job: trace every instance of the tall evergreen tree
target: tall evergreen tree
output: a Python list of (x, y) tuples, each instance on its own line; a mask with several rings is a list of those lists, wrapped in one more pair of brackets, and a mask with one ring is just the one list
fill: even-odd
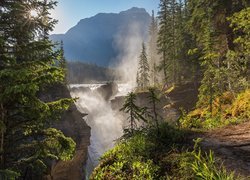
[(178, 4), (177, 4), (176, 0), (161, 0), (160, 3), (160, 10), (158, 14), (159, 22), (160, 27), (158, 37), (158, 50), (162, 57), (162, 62), (161, 60), (160, 68), (163, 70), (165, 78), (165, 83), (178, 83), (179, 75), (180, 77), (179, 62), (177, 57), (178, 49), (178, 36), (177, 32), (178, 28), (177, 15)]
[(139, 59), (138, 77), (138, 82), (140, 82), (139, 87), (141, 89), (145, 90), (145, 88), (149, 86), (149, 77), (150, 79), (149, 70), (149, 64), (148, 62), (146, 50), (145, 44), (143, 41), (142, 45), (142, 49)]
[(149, 88), (149, 96), (148, 96), (150, 107), (151, 105), (151, 113), (153, 114), (152, 119), (155, 123), (155, 126), (157, 130), (157, 134), (159, 138), (160, 133), (159, 126), (159, 119), (160, 117), (157, 112), (157, 104), (160, 100), (156, 92), (156, 89), (154, 88)]
[(234, 43), (235, 47), (234, 50), (229, 51), (227, 54), (227, 61), (226, 74), (228, 78), (228, 85), (229, 90), (235, 93), (239, 92), (244, 89), (249, 88), (250, 84), (250, 36), (249, 31), (250, 33), (250, 27), (249, 23), (250, 19), (250, 9), (249, 7), (241, 10), (241, 11), (234, 14), (229, 18), (230, 24), (231, 22), (230, 27), (232, 28), (235, 35)]
[(168, 55), (167, 57), (168, 52), (167, 47), (167, 31), (169, 24), (167, 13), (169, 12), (168, 5), (166, 0), (161, 0), (159, 5), (160, 9), (158, 13), (159, 25), (159, 31), (157, 43), (159, 52), (160, 56), (161, 54), (162, 61), (161, 59), (160, 69), (163, 70), (164, 74), (164, 80), (166, 83), (168, 78), (167, 73), (167, 61)]
[(232, 68), (232, 61), (227, 57), (229, 51), (234, 51), (235, 47), (233, 40), (235, 38), (232, 32), (232, 29), (229, 25), (227, 18), (231, 16), (233, 13), (238, 11), (243, 8), (247, 4), (243, 1), (237, 1), (233, 0), (227, 1), (207, 1), (196, 0), (192, 1), (189, 1), (188, 5), (190, 13), (189, 27), (193, 35), (196, 39), (198, 46), (202, 52), (202, 58), (201, 56), (203, 70), (204, 72), (202, 83), (201, 83), (199, 99), (200, 105), (207, 105), (206, 101), (209, 102), (210, 110), (212, 113), (212, 107), (213, 101), (216, 96), (220, 96), (224, 91), (230, 90), (233, 85), (237, 81), (236, 79), (232, 80), (227, 74), (228, 70)]
[(139, 107), (135, 104), (136, 98), (136, 94), (132, 92), (131, 92), (126, 96), (125, 101), (125, 103), (124, 103), (122, 108), (119, 110), (124, 112), (128, 114), (129, 114), (128, 120), (129, 122), (129, 128), (124, 130), (125, 132), (125, 134), (132, 135), (137, 128), (137, 122), (143, 120), (141, 121), (146, 121), (144, 117), (143, 116), (143, 109)]
[(75, 147), (75, 143), (72, 139), (65, 137), (63, 133), (57, 129), (51, 128), (52, 121), (59, 119), (62, 112), (72, 103), (72, 99), (58, 99), (57, 101), (47, 100), (40, 96), (48, 87), (62, 82), (64, 78), (63, 69), (55, 65), (60, 64), (58, 58), (59, 52), (52, 51), (54, 46), (48, 38), (49, 31), (52, 30), (56, 21), (51, 18), (49, 12), (56, 4), (56, 2), (47, 0), (41, 1), (34, 0), (22, 1), (5, 0), (1, 1), (0, 32), (0, 124), (1, 136), (0, 140), (1, 144), (0, 161), (0, 178), (6, 179), (18, 175), (20, 179), (42, 179), (43, 174), (47, 172), (50, 160), (55, 159), (67, 160), (71, 157)]
[(158, 61), (159, 57), (157, 53), (157, 41), (158, 29), (158, 25), (157, 20), (154, 15), (154, 11), (152, 11), (151, 21), (149, 29), (149, 34), (150, 38), (149, 43), (149, 63), (151, 72), (150, 75), (150, 82), (154, 87), (158, 82), (158, 73), (157, 68), (159, 60)]
[(60, 64), (59, 65), (63, 71), (64, 77), (64, 81), (66, 84), (67, 70), (67, 63), (65, 58), (64, 53), (63, 41), (61, 41), (60, 46), (60, 57), (59, 58), (60, 62), (59, 60)]

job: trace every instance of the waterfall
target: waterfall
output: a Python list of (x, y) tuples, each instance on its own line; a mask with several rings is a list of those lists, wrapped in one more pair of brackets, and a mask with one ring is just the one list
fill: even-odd
[[(86, 166), (86, 175), (88, 178), (92, 171), (98, 164), (98, 160), (101, 155), (108, 150), (114, 146), (115, 140), (122, 136), (123, 130), (123, 118), (120, 112), (112, 110), (110, 101), (107, 101), (95, 90), (101, 86), (101, 84), (80, 84), (78, 85), (71, 85), (71, 96), (80, 98), (76, 102), (76, 106), (80, 112), (88, 114), (85, 119), (87, 124), (91, 127), (91, 132), (90, 145), (88, 148), (88, 158)], [(127, 84), (118, 84), (118, 92), (115, 96), (123, 96), (127, 94), (127, 93), (133, 89)]]

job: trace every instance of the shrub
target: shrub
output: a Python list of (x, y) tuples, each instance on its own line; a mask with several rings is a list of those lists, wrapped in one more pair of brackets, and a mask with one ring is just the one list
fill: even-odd
[(249, 120), (250, 116), (250, 89), (249, 89), (244, 92), (239, 94), (236, 99), (233, 103), (231, 108), (232, 116), (235, 117), (248, 118)]
[(149, 153), (148, 149), (151, 149), (152, 144), (146, 141), (146, 138), (144, 134), (138, 133), (132, 137), (117, 144), (114, 148), (103, 155), (101, 159), (101, 163), (99, 165), (92, 174), (90, 179), (148, 179), (155, 179), (157, 174), (158, 166), (154, 164), (152, 160), (149, 159)]

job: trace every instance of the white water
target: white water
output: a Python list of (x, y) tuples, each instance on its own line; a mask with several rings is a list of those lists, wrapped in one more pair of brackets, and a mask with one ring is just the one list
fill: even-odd
[[(78, 84), (69, 86), (72, 88), (74, 87), (80, 89), (71, 93), (71, 96), (79, 98), (76, 103), (77, 109), (83, 113), (87, 113), (89, 115), (85, 118), (87, 123), (91, 128), (91, 132), (90, 145), (88, 148), (88, 158), (86, 170), (87, 178), (91, 172), (98, 164), (98, 160), (101, 155), (108, 150), (114, 146), (115, 140), (122, 136), (123, 128), (123, 118), (119, 112), (115, 112), (112, 110), (110, 102), (105, 101), (98, 93), (93, 91), (103, 84)], [(133, 89), (129, 84), (118, 84), (118, 92), (116, 96), (124, 96)], [(92, 90), (83, 92), (79, 87), (84, 87), (89, 88)]]

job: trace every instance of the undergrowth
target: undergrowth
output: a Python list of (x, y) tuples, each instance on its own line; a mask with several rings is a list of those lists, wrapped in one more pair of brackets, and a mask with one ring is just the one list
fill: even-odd
[(236, 97), (234, 97), (232, 93), (228, 92), (225, 92), (224, 94), (214, 100), (213, 105), (213, 110), (211, 113), (208, 106), (199, 107), (192, 111), (187, 114), (183, 113), (182, 117), (180, 120), (181, 126), (185, 128), (208, 129), (210, 129), (225, 126), (231, 124), (237, 124), (246, 121), (250, 119), (250, 89), (247, 89)]
[(146, 179), (150, 180), (157, 179), (184, 179), (208, 179), (215, 180), (220, 179), (231, 180), (240, 179), (230, 172), (227, 172), (220, 162), (220, 161), (215, 158), (213, 152), (203, 153), (202, 152), (198, 145), (199, 140), (196, 141), (193, 150), (189, 150), (188, 144), (185, 144), (187, 132), (183, 132), (183, 131), (170, 126), (166, 123), (163, 123), (160, 127), (160, 136), (156, 134), (156, 129), (152, 127), (139, 131), (128, 139), (124, 139), (117, 143), (117, 144), (114, 148), (107, 152), (101, 157), (99, 166), (93, 172), (90, 179), (94, 180), (101, 179)]

